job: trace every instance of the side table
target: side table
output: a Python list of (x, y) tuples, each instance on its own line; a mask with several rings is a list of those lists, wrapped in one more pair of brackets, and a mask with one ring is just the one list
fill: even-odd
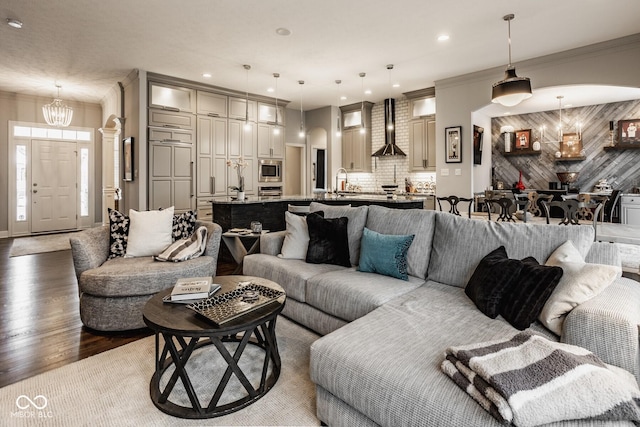
[[(275, 331), (277, 317), (284, 307), (286, 296), (282, 296), (275, 302), (247, 313), (221, 326), (216, 326), (182, 304), (163, 303), (161, 299), (172, 290), (168, 289), (159, 293), (148, 301), (143, 310), (143, 320), (155, 333), (155, 372), (150, 383), (150, 396), (155, 406), (167, 414), (182, 418), (199, 419), (227, 415), (251, 404), (262, 397), (275, 385), (281, 370), (281, 363)], [(227, 365), (218, 383), (205, 383), (206, 390), (196, 387), (197, 381), (189, 376), (189, 360), (196, 350), (212, 344)], [(214, 282), (222, 286), (220, 293), (236, 289), (239, 282), (248, 281), (282, 291), (278, 284), (269, 280), (250, 276), (220, 276), (214, 278)], [(168, 400), (179, 380), (188, 398), (190, 407)], [(264, 352), (264, 357), (260, 356), (261, 360), (241, 359), (249, 344)], [(261, 368), (259, 377), (243, 371), (242, 367), (248, 365), (252, 368)], [(201, 394), (210, 395), (214, 391), (208, 403), (201, 404)], [(233, 375), (235, 387), (229, 386)], [(175, 369), (171, 372), (166, 371), (173, 365)], [(225, 343), (233, 343), (229, 348)]]
[[(229, 250), (237, 265), (236, 269), (234, 270), (233, 274), (241, 274), (242, 272), (243, 260), (246, 255), (252, 254), (257, 252), (259, 248), (260, 238), (261, 234), (266, 234), (269, 230), (263, 230), (262, 233), (244, 233), (229, 231), (222, 234), (222, 239)], [(242, 241), (244, 238), (253, 242), (248, 251)]]

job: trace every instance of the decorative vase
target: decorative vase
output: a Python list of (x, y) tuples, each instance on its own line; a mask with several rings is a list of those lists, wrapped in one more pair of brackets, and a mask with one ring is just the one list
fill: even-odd
[(237, 200), (240, 201), (244, 201), (245, 199), (245, 192), (243, 191), (238, 191), (237, 194)]
[(522, 177), (522, 173), (520, 170), (519, 175), (519, 180), (516, 185), (515, 188), (520, 191), (524, 190), (525, 189), (525, 185), (523, 184)]

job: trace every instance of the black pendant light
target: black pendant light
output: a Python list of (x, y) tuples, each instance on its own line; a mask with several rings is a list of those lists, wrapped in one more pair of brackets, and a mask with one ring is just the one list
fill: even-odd
[(510, 23), (515, 17), (514, 13), (503, 16), (503, 20), (507, 21), (508, 25), (508, 40), (509, 62), (505, 74), (505, 78), (497, 83), (493, 84), (492, 95), (492, 102), (501, 104), (505, 106), (514, 106), (518, 104), (522, 101), (531, 97), (532, 93), (530, 79), (526, 77), (517, 77), (515, 67), (511, 62), (511, 44)]

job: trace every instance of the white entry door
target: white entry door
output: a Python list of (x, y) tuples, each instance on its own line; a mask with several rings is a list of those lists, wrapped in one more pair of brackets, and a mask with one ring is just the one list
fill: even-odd
[(32, 140), (32, 186), (31, 190), (32, 194), (32, 217), (31, 232), (44, 232), (73, 229), (77, 229), (77, 199), (76, 142), (49, 140)]

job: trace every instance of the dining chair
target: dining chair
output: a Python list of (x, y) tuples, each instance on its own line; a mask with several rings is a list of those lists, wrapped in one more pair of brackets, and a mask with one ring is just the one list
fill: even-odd
[(516, 222), (512, 215), (512, 210), (515, 211), (514, 200), (506, 197), (502, 197), (498, 199), (486, 199), (485, 202), (487, 208), (488, 214), (488, 220), (491, 221), (491, 212), (494, 207), (499, 209), (499, 215), (496, 220), (497, 221)]
[(602, 216), (602, 221), (609, 222), (613, 222), (614, 212), (617, 204), (618, 204), (620, 197), (620, 190), (613, 190), (611, 194), (605, 202), (601, 212)]
[(569, 200), (557, 201), (550, 201), (552, 202), (543, 201), (542, 204), (545, 210), (546, 219), (546, 223), (550, 225), (550, 211), (552, 207), (557, 207), (563, 210), (563, 216), (558, 224), (567, 225), (579, 225), (579, 218), (577, 217), (577, 213), (579, 206), (578, 200), (574, 199), (567, 199)]
[(449, 203), (449, 208), (448, 212), (458, 216), (462, 216), (461, 215), (458, 209), (458, 202), (467, 202), (468, 204), (467, 209), (468, 207), (468, 217), (471, 218), (471, 208), (474, 200), (470, 198), (466, 198), (458, 197), (454, 195), (450, 196), (442, 197), (437, 197), (437, 201), (440, 211), (443, 211), (441, 201), (445, 201)]

